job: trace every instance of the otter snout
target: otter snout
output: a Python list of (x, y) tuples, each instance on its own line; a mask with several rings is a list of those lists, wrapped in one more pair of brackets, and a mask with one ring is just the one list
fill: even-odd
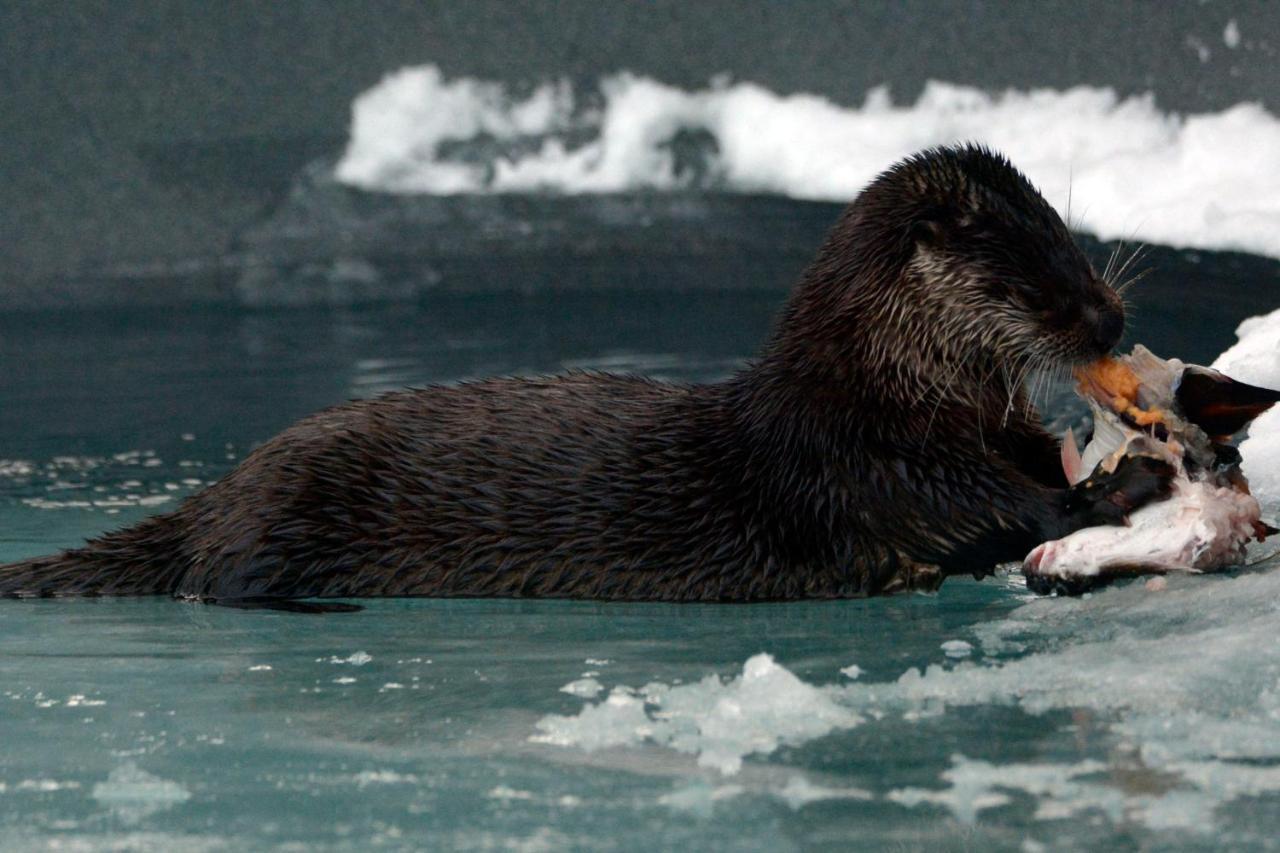
[(1110, 352), (1121, 340), (1125, 326), (1125, 318), (1122, 310), (1107, 306), (1097, 312), (1098, 316), (1094, 326), (1094, 340), (1099, 350), (1103, 353)]

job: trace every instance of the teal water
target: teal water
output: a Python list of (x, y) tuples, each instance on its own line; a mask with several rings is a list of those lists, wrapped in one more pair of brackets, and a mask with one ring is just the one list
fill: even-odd
[[(1273, 848), (1280, 826), (1280, 577), (1263, 567), (1227, 577), (1174, 579), (1159, 593), (1134, 583), (1080, 600), (1031, 599), (1016, 578), (950, 581), (937, 596), (729, 607), (514, 601), (384, 601), (355, 614), (310, 615), (235, 611), (159, 599), (0, 602), (0, 849), (172, 850), (558, 849), (1160, 849)], [(0, 560), (47, 552), (164, 508), (229, 470), (250, 448), (302, 414), (340, 400), (402, 386), (492, 374), (596, 367), (700, 381), (724, 376), (756, 347), (781, 296), (778, 294), (436, 298), (416, 306), (335, 312), (86, 314), (0, 317)], [(1169, 352), (1229, 336), (1235, 318), (1202, 316), (1194, 329), (1171, 323), (1152, 328), (1144, 339)]]

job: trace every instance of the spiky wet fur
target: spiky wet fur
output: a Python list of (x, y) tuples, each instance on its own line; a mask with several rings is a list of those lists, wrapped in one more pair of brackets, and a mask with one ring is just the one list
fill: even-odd
[(172, 594), (216, 601), (368, 596), (551, 596), (617, 599), (751, 600), (857, 596), (938, 584), (950, 572), (982, 572), (1086, 522), (1071, 506), (1055, 441), (1042, 430), (1022, 391), (1028, 370), (1094, 358), (1115, 342), (1099, 338), (1100, 317), (1122, 310), (1113, 292), (1095, 276), (1055, 213), (1008, 161), (980, 147), (927, 150), (885, 172), (847, 209), (798, 286), (761, 358), (724, 383), (686, 386), (589, 372), (537, 379), (500, 379), (400, 392), (331, 408), (303, 420), (258, 449), (233, 472), (174, 511), (63, 554), (0, 567), (0, 594)]

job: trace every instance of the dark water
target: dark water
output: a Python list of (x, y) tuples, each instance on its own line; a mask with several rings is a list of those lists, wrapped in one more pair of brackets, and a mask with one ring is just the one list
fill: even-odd
[[(1277, 656), (1269, 574), (1179, 580), (1158, 600), (1136, 585), (1077, 602), (1027, 600), (1016, 580), (950, 581), (940, 595), (853, 602), (721, 607), (503, 601), (376, 601), (360, 614), (319, 616), (233, 611), (162, 600), (0, 602), (0, 849), (808, 849), (1075, 849), (1270, 845), (1280, 824)], [(590, 367), (704, 381), (729, 374), (761, 341), (782, 295), (745, 293), (436, 297), (411, 305), (340, 312), (217, 313), (172, 311), (0, 317), (0, 560), (46, 552), (162, 509), (227, 471), (255, 445), (309, 410), (390, 388), (493, 374)], [(1142, 338), (1160, 352), (1210, 354), (1230, 344), (1239, 302), (1150, 316)], [(582, 678), (660, 698), (630, 715), (624, 690), (569, 736), (548, 739), (547, 715), (577, 715), (587, 704)], [(1211, 743), (1166, 727), (1189, 719), (1216, 733)]]

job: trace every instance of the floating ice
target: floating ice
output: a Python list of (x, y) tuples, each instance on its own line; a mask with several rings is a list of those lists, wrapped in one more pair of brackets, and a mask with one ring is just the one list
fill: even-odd
[(861, 107), (844, 107), (810, 94), (780, 95), (752, 83), (720, 84), (692, 92), (623, 72), (601, 82), (598, 106), (565, 83), (545, 84), (522, 98), (496, 83), (464, 78), (449, 81), (432, 65), (395, 71), (354, 101), (350, 141), (335, 173), (340, 181), (370, 190), (399, 193), (552, 192), (585, 193), (702, 186), (733, 191), (775, 193), (803, 199), (849, 200), (886, 165), (924, 147), (963, 140), (983, 141), (1007, 153), (1065, 214), (1070, 200), (1072, 222), (1104, 239), (1136, 239), (1181, 247), (1244, 250), (1280, 257), (1280, 170), (1274, 168), (1280, 145), (1280, 121), (1258, 104), (1241, 104), (1216, 113), (1183, 116), (1159, 111), (1152, 95), (1121, 98), (1111, 89), (1086, 87), (991, 94), (967, 87), (931, 81), (913, 106), (893, 105), (886, 87), (872, 90)]
[(371, 785), (396, 784), (417, 784), (419, 778), (412, 774), (404, 774), (390, 770), (366, 770), (354, 774), (354, 780), (360, 789)]
[[(72, 790), (80, 788), (80, 783), (76, 781), (63, 781), (51, 779), (28, 779), (21, 781), (14, 786), (15, 791), (32, 791), (42, 793), (48, 793), (66, 790)], [(0, 786), (0, 791), (4, 790), (4, 786)]]
[(531, 801), (535, 799), (535, 795), (531, 792), (526, 790), (516, 789), (506, 786), (498, 786), (488, 791), (487, 797), (506, 801), (517, 800)]
[(703, 781), (698, 781), (670, 792), (659, 797), (659, 803), (677, 811), (692, 813), (704, 817), (709, 816), (715, 803), (724, 800), (734, 798), (746, 792), (744, 787), (737, 785), (711, 785)]
[(659, 683), (647, 685), (640, 697), (625, 688), (615, 688), (603, 702), (585, 707), (576, 716), (548, 716), (539, 721), (535, 741), (590, 750), (615, 746), (636, 745), (648, 740), (698, 757), (698, 765), (715, 768), (726, 774), (737, 773), (746, 755), (771, 753), (782, 744), (806, 742), (835, 730), (853, 727), (863, 721), (858, 714), (837, 704), (825, 690), (805, 683), (764, 653), (746, 660), (741, 676), (725, 681), (712, 675), (695, 684), (673, 686)]
[(161, 778), (141, 769), (134, 762), (129, 762), (111, 771), (106, 781), (95, 784), (91, 794), (94, 799), (108, 807), (116, 817), (126, 823), (135, 823), (153, 814), (190, 799), (191, 793), (179, 783)]
[(603, 685), (594, 677), (584, 677), (564, 685), (560, 691), (583, 698), (592, 699), (599, 695), (604, 689)]
[(814, 784), (801, 776), (792, 776), (786, 785), (777, 791), (777, 795), (793, 809), (797, 809), (814, 802), (835, 799), (848, 799), (866, 801), (875, 799), (874, 794), (867, 790), (853, 787), (833, 788)]
[(1223, 43), (1230, 49), (1236, 49), (1241, 44), (1241, 33), (1236, 19), (1231, 18), (1225, 26), (1223, 32)]
[[(373, 657), (365, 651), (357, 651), (344, 658), (332, 656), (326, 661), (333, 664), (347, 664), (355, 666), (362, 666), (372, 661)], [(327, 659), (318, 658), (316, 662), (322, 662)]]
[[(1217, 809), (1241, 797), (1280, 793), (1280, 645), (1273, 642), (1280, 615), (1280, 571), (1226, 577), (1174, 577), (1158, 597), (1139, 585), (1106, 590), (1087, 599), (1037, 599), (1001, 619), (973, 628), (986, 663), (961, 662), (908, 670), (894, 681), (811, 685), (763, 654), (747, 660), (741, 677), (725, 680), (713, 676), (688, 686), (649, 685), (639, 692), (617, 687), (604, 702), (589, 704), (576, 716), (549, 716), (540, 721), (535, 741), (589, 749), (655, 744), (698, 755), (698, 764), (734, 774), (746, 756), (771, 754), (780, 744), (799, 745), (871, 719), (925, 720), (974, 706), (1011, 705), (1035, 716), (1062, 709), (1089, 712), (1094, 726), (1108, 731), (1118, 746), (1102, 761), (1002, 765), (979, 756), (959, 757), (941, 775), (942, 788), (913, 787), (893, 791), (888, 798), (905, 806), (938, 804), (965, 821), (992, 807), (1013, 802), (1012, 792), (1032, 797), (1036, 819), (1051, 820), (1091, 812), (1157, 829), (1214, 830)], [(667, 805), (699, 811), (727, 792), (723, 786), (697, 786), (670, 794)], [(773, 792), (786, 799), (804, 799), (800, 788)]]
[(1041, 819), (1064, 818), (1097, 807), (1115, 822), (1124, 817), (1126, 799), (1122, 792), (1112, 787), (1080, 780), (1106, 771), (1108, 766), (1095, 760), (1069, 765), (1043, 764), (997, 764), (973, 760), (958, 755), (953, 757), (953, 767), (941, 774), (951, 787), (941, 790), (908, 788), (891, 791), (888, 798), (909, 807), (929, 803), (947, 807), (961, 822), (972, 823), (981, 811), (1008, 804), (1011, 800), (1006, 791), (1022, 791), (1041, 799), (1034, 817)]
[[(1269, 314), (1246, 319), (1236, 330), (1238, 342), (1219, 357), (1212, 366), (1244, 382), (1265, 387), (1280, 388), (1280, 309)], [(1248, 437), (1239, 447), (1243, 460), (1242, 467), (1252, 491), (1262, 505), (1264, 513), (1274, 515), (1280, 511), (1280, 407), (1276, 407), (1256, 419), (1250, 426)]]

